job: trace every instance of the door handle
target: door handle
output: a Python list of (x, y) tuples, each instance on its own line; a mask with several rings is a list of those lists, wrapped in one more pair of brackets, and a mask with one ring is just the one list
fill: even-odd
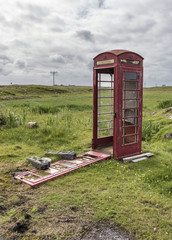
[(114, 112), (114, 118), (118, 117), (117, 116), (116, 112), (115, 114)]

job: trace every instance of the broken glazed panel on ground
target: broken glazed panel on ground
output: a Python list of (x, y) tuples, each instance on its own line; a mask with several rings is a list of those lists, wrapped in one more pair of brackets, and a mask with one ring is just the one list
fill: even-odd
[(59, 172), (61, 170), (50, 168), (47, 170), (46, 169), (46, 173), (51, 174), (53, 174)]
[(61, 164), (68, 166), (76, 166), (76, 163), (66, 162), (61, 162)]
[(72, 163), (81, 164), (84, 162), (84, 160), (83, 162), (80, 158), (80, 160), (72, 160)]
[[(41, 171), (34, 169), (32, 171), (26, 172), (22, 175), (15, 176), (15, 179), (17, 179), (23, 182), (32, 186), (33, 187), (37, 186), (42, 183), (56, 178), (73, 171), (81, 167), (83, 167), (95, 162), (107, 159), (111, 157), (110, 155), (91, 151), (80, 155), (77, 159), (73, 160), (61, 160), (53, 164), (51, 164), (51, 167), (47, 170), (43, 170)], [(43, 176), (40, 175), (43, 174), (44, 171), (47, 175)], [(74, 161), (76, 162), (71, 162)]]
[(97, 158), (97, 156), (86, 154), (82, 155), (84, 157), (91, 158), (89, 159), (93, 158), (93, 159)]
[(43, 171), (39, 170), (35, 172), (35, 174), (40, 176), (43, 177), (48, 175), (50, 174), (46, 172), (42, 170)]
[(35, 181), (41, 178), (38, 176), (34, 176), (36, 175), (28, 174), (30, 175), (25, 175), (24, 178), (30, 181)]
[(66, 169), (68, 167), (58, 164), (54, 164), (56, 165), (52, 165), (51, 168), (60, 169)]

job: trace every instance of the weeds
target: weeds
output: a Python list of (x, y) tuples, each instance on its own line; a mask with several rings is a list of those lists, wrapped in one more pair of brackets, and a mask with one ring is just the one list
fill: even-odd
[(142, 126), (142, 140), (146, 141), (150, 141), (153, 135), (155, 135), (160, 129), (160, 124), (156, 122), (156, 123), (150, 120), (147, 120), (143, 119)]
[(10, 111), (5, 114), (1, 112), (0, 115), (0, 126), (6, 127), (8, 128), (12, 128), (17, 127), (17, 126), (22, 124), (22, 122), (21, 117), (17, 115)]
[(158, 106), (158, 108), (162, 109), (170, 107), (172, 107), (172, 100), (165, 100), (161, 102), (160, 102)]
[(91, 106), (87, 105), (78, 105), (72, 104), (68, 104), (66, 105), (50, 106), (38, 105), (40, 106), (32, 107), (31, 111), (33, 112), (31, 113), (37, 113), (43, 115), (41, 114), (46, 114), (50, 113), (55, 114), (59, 113), (61, 110), (62, 109), (67, 109), (67, 110), (75, 112), (76, 111), (82, 111), (91, 110), (92, 108)]
[(1, 112), (0, 115), (0, 126), (3, 126), (7, 124), (8, 118), (5, 114)]
[(44, 106), (37, 106), (32, 108), (32, 113), (38, 113), (42, 115), (42, 114), (53, 113), (54, 114), (59, 112), (60, 111), (58, 107)]

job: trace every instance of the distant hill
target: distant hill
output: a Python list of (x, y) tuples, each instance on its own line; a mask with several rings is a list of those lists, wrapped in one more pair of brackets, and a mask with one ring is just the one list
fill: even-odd
[(3, 85), (5, 86), (0, 86), (0, 100), (20, 99), (26, 98), (41, 97), (56, 97), (62, 94), (79, 94), (85, 92), (92, 92), (92, 87), (71, 86), (52, 86), (32, 85)]

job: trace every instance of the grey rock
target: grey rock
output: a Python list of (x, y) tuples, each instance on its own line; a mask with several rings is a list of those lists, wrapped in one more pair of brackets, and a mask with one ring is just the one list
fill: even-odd
[(47, 158), (41, 158), (36, 156), (34, 157), (30, 157), (26, 159), (36, 168), (41, 170), (45, 170), (49, 168), (50, 166), (51, 159)]
[(163, 137), (166, 139), (170, 139), (168, 138), (172, 137), (172, 132), (167, 134)]
[(165, 113), (170, 112), (172, 109), (172, 108), (169, 108), (165, 110)]
[(27, 126), (30, 128), (37, 128), (38, 127), (38, 123), (36, 122), (28, 122)]
[(62, 159), (69, 160), (74, 160), (76, 157), (76, 152), (72, 151), (68, 151), (62, 152), (58, 151), (54, 151), (52, 152), (47, 152), (46, 154), (47, 156), (56, 155), (60, 156)]

